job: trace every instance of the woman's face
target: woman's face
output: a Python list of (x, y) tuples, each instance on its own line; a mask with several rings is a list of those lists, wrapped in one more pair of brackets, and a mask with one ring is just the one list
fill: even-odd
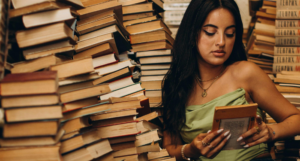
[(233, 49), (234, 44), (236, 35), (235, 30), (236, 30), (235, 25), (235, 21), (233, 16), (229, 10), (223, 8), (219, 8), (210, 12), (205, 21), (200, 31), (199, 35), (198, 44), (197, 44), (200, 55), (200, 61), (205, 62), (212, 65), (222, 65), (229, 57)]

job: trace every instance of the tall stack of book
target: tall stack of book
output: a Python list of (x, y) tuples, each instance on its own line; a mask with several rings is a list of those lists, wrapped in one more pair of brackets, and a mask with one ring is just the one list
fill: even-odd
[[(300, 79), (300, 72), (282, 71), (277, 73), (274, 79), (274, 81), (275, 85), (278, 91), (292, 104), (300, 110)], [(296, 160), (294, 157), (300, 158), (299, 153), (295, 153), (295, 150), (299, 152), (300, 146), (299, 141), (300, 139), (298, 135), (293, 138), (275, 142), (275, 155), (277, 159), (287, 160), (291, 159), (292, 160)], [(266, 120), (267, 124), (275, 124), (276, 122), (274, 119), (267, 114)]]
[(77, 36), (74, 35), (75, 31), (76, 20), (77, 14), (74, 9), (82, 7), (80, 0), (58, 1), (48, 1), (42, 0), (32, 1), (12, 0), (12, 2), (14, 9), (10, 10), (11, 32), (15, 32), (16, 41), (23, 54), (24, 61), (16, 60), (18, 61), (12, 65), (14, 66), (11, 70), (12, 73), (20, 73), (33, 72), (44, 69), (67, 60), (72, 60), (72, 51), (74, 51), (73, 45), (76, 43)]
[(180, 24), (184, 14), (191, 0), (165, 0), (164, 6), (164, 10), (166, 10), (164, 13), (164, 22), (169, 26), (171, 31), (173, 32), (172, 37), (174, 37), (175, 38)]
[(300, 53), (300, 25), (299, 27), (300, 17), (299, 13), (300, 9), (300, 4), (296, 1), (281, 0), (277, 2), (276, 29), (275, 33), (276, 39), (276, 46), (274, 50), (274, 55), (275, 55), (274, 59), (273, 72), (288, 71), (300, 71), (300, 63), (299, 59)]
[(1, 82), (1, 104), (5, 111), (6, 122), (3, 128), (3, 137), (0, 141), (0, 160), (4, 161), (9, 160), (55, 160), (60, 161), (61, 157), (59, 151), (60, 145), (59, 143), (64, 131), (59, 130), (59, 119), (62, 118), (62, 109), (57, 92), (58, 83), (57, 72), (53, 71), (43, 71), (43, 72), (12, 74), (7, 75)]
[[(130, 35), (130, 41), (132, 48), (132, 52), (136, 52), (136, 58), (138, 58), (141, 65), (141, 77), (142, 87), (146, 89), (146, 97), (149, 98), (150, 107), (156, 107), (161, 101), (161, 82), (164, 76), (169, 68), (169, 64), (171, 60), (171, 51), (174, 40), (171, 35), (172, 33), (165, 23), (160, 19), (160, 15), (163, 11), (163, 2), (159, 0), (153, 0), (151, 1), (137, 4), (132, 1), (126, 1), (129, 3), (122, 3), (123, 7), (123, 14), (125, 22), (123, 23), (126, 29)], [(143, 10), (142, 6), (149, 6), (151, 10)], [(146, 14), (150, 14), (152, 16), (147, 16)]]
[(249, 38), (248, 39), (246, 50), (248, 54), (248, 61), (254, 62), (255, 63), (265, 71), (266, 73), (271, 74), (272, 72), (273, 59), (274, 55), (275, 35), (275, 29), (276, 7), (276, 2), (274, 1), (268, 1), (264, 0), (263, 5), (260, 9), (260, 10), (256, 12), (256, 16), (251, 18), (253, 19), (252, 20), (249, 26), (248, 31)]

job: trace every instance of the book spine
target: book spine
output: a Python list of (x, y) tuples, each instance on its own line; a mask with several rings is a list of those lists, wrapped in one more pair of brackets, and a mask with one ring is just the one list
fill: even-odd
[(274, 63), (300, 63), (300, 56), (274, 56)]
[(164, 0), (164, 3), (189, 3), (192, 1), (190, 0)]
[(181, 21), (181, 19), (168, 19), (170, 20), (166, 19), (165, 22), (167, 25), (180, 25)]
[(286, 28), (300, 28), (300, 20), (276, 20), (275, 22), (275, 26), (277, 29)]
[(279, 8), (285, 8), (287, 9), (296, 8), (300, 9), (300, 0), (276, 0), (276, 7)]
[(281, 19), (300, 19), (300, 9), (296, 10), (297, 9), (291, 9), (289, 10), (277, 10), (276, 17), (276, 18)]
[(185, 12), (186, 11), (165, 11), (164, 14), (164, 19), (182, 19)]
[(190, 3), (164, 3), (164, 10), (186, 10), (189, 4)]
[(300, 36), (300, 29), (275, 29), (275, 36)]
[(275, 45), (280, 46), (300, 46), (300, 37), (276, 37), (275, 40)]
[(277, 73), (275, 72), (288, 71), (300, 71), (300, 64), (291, 64), (285, 63), (279, 64), (281, 63), (275, 64), (277, 63), (273, 64), (273, 72)]
[(274, 47), (274, 54), (275, 56), (279, 55), (277, 56), (293, 55), (300, 55), (300, 47)]

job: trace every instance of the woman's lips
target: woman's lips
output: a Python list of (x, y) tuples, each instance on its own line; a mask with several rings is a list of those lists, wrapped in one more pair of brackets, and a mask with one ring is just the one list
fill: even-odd
[(222, 50), (215, 50), (217, 51), (212, 51), (213, 55), (219, 57), (224, 56), (226, 52)]

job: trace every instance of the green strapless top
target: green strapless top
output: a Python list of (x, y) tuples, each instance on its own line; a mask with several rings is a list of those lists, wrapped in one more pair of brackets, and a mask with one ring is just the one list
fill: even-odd
[[(235, 91), (226, 94), (216, 98), (211, 101), (201, 105), (191, 105), (186, 107), (186, 123), (183, 127), (180, 133), (182, 138), (185, 143), (191, 143), (196, 136), (201, 133), (205, 133), (212, 128), (212, 124), (215, 106), (223, 106), (240, 105), (249, 104), (245, 97), (245, 90), (242, 88), (240, 88)], [(248, 148), (232, 150), (222, 150), (215, 158), (211, 159), (206, 158), (201, 156), (197, 161), (205, 161), (209, 160), (218, 161), (247, 161), (252, 159), (261, 154), (268, 152), (267, 145), (264, 143)], [(256, 113), (261, 116), (261, 111), (259, 108)]]

